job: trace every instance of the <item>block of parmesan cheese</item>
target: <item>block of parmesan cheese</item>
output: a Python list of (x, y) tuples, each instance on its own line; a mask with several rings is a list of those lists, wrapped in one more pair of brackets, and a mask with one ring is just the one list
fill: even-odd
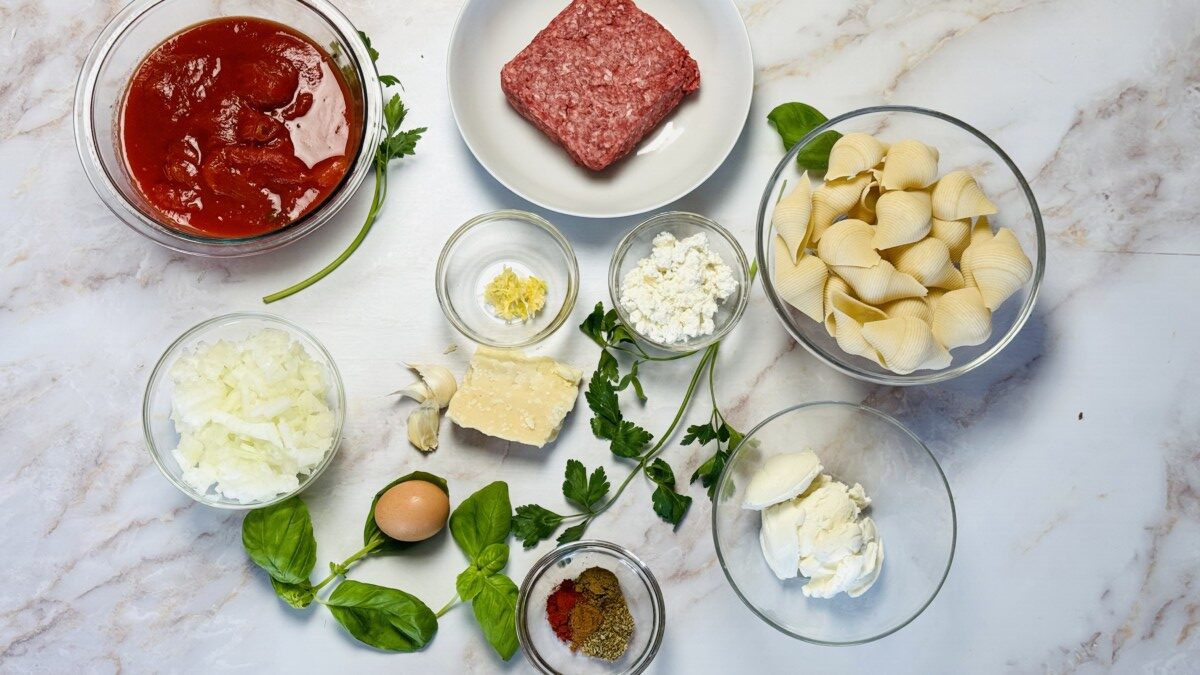
[(566, 416), (574, 407), (583, 373), (579, 369), (546, 357), (529, 357), (517, 350), (503, 350), (480, 346), (474, 354), (462, 383), (449, 405), (447, 415), (457, 426), (477, 430), (487, 435), (519, 443), (540, 447), (556, 439)]

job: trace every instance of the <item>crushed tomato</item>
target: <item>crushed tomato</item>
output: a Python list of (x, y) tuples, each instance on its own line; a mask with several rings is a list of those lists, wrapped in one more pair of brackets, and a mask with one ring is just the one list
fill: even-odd
[(128, 171), (147, 208), (162, 224), (188, 233), (215, 238), (240, 238), (266, 234), (295, 222), (323, 203), (342, 181), (361, 142), (362, 117), (342, 73), (329, 55), (309, 38), (281, 24), (257, 18), (227, 17), (201, 23), (181, 31), (153, 49), (137, 68), (125, 94), (120, 124), (122, 149)]

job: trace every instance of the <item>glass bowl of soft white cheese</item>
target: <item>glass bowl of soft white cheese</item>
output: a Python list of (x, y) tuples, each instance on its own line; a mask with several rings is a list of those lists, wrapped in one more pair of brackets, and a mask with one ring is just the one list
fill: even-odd
[(173, 485), (190, 498), (207, 505), (227, 509), (254, 509), (276, 503), (305, 490), (328, 467), (340, 444), (345, 408), (343, 381), (329, 352), (309, 332), (282, 318), (262, 313), (246, 312), (218, 316), (189, 329), (169, 346), (151, 372), (143, 402), (142, 420), (146, 444), (157, 466)]
[(640, 340), (656, 348), (672, 352), (689, 352), (702, 349), (720, 340), (733, 329), (746, 309), (751, 281), (748, 261), (741, 246), (729, 231), (712, 220), (696, 214), (683, 212), (665, 212), (649, 218), (627, 234), (615, 249), (609, 268), (609, 289), (612, 302), (622, 320)]
[(815, 402), (792, 407), (771, 416), (749, 432), (730, 457), (718, 483), (712, 513), (713, 537), (722, 569), (736, 593), (757, 616), (780, 631), (807, 642), (831, 645), (861, 644), (887, 636), (909, 624), (932, 602), (948, 575), (956, 542), (956, 516), (951, 490), (934, 456), (914, 434), (888, 415), (861, 405), (838, 402)]

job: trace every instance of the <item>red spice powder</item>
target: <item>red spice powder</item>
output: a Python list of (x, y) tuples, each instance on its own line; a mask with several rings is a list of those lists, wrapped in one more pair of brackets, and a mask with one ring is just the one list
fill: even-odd
[(565, 642), (572, 642), (572, 633), (570, 625), (570, 618), (572, 610), (581, 597), (581, 593), (576, 590), (573, 580), (568, 579), (563, 581), (547, 599), (547, 612), (549, 623), (559, 639)]

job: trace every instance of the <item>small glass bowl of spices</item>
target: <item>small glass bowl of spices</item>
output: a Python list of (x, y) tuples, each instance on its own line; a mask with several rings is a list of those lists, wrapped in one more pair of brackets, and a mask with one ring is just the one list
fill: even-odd
[(578, 291), (578, 264), (573, 250), (566, 238), (550, 223), (536, 214), (517, 210), (503, 210), (480, 215), (470, 220), (453, 233), (442, 250), (436, 269), (436, 289), (439, 302), (447, 318), (456, 329), (474, 342), (498, 348), (526, 347), (541, 341), (560, 328), (574, 308)]
[(609, 287), (612, 302), (623, 322), (645, 343), (668, 352), (688, 352), (702, 349), (723, 338), (739, 321), (748, 303), (750, 282), (749, 263), (741, 246), (729, 231), (707, 217), (685, 212), (665, 212), (652, 217), (636, 227), (618, 244), (610, 264)]
[(541, 673), (578, 675), (643, 672), (658, 652), (665, 625), (665, 609), (659, 585), (645, 564), (624, 547), (607, 542), (586, 539), (559, 547), (542, 558), (532, 567), (521, 586), (517, 604), (518, 637), (528, 659)]

